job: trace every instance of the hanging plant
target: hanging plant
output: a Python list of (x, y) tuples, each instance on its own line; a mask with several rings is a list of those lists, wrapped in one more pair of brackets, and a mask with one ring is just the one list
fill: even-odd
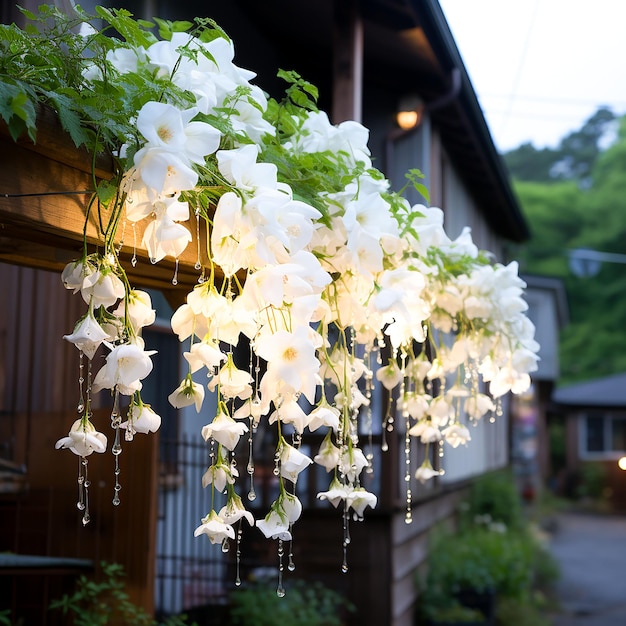
[[(213, 20), (198, 18), (192, 22), (136, 21), (127, 11), (97, 7), (94, 17), (77, 8), (71, 17), (45, 5), (37, 15), (24, 11), (31, 22), (24, 31), (10, 25), (0, 28), (0, 113), (15, 140), (24, 133), (36, 141), (38, 106), (51, 107), (76, 146), (112, 160), (113, 177), (95, 182), (84, 218), (96, 217), (101, 236), (97, 249), (84, 242), (82, 255), (63, 270), (62, 283), (85, 300), (86, 312), (66, 339), (75, 344), (81, 354), (79, 417), (56, 446), (69, 449), (81, 458), (80, 507), (89, 522), (87, 456), (107, 450), (108, 439), (92, 422), (91, 395), (106, 388), (112, 393), (113, 453), (118, 459), (123, 441), (158, 429), (161, 420), (142, 396), (142, 380), (150, 374), (155, 352), (143, 343), (142, 329), (155, 320), (149, 295), (132, 287), (120, 257), (121, 233), (126, 225), (145, 224), (142, 242), (151, 263), (178, 258), (190, 244), (197, 254), (198, 282), (171, 318), (172, 329), (190, 348), (184, 354), (189, 371), (168, 398), (175, 407), (202, 406), (207, 390), (216, 395), (217, 413), (200, 431), (212, 448), (212, 464), (200, 480), (212, 494), (212, 507), (194, 532), (218, 544), (235, 539), (242, 518), (279, 543), (279, 555), (303, 509), (295, 491), (299, 476), (313, 461), (328, 470), (329, 489), (317, 495), (344, 512), (344, 558), (349, 514), (362, 518), (367, 508), (376, 506), (376, 496), (362, 488), (361, 474), (373, 461), (359, 440), (358, 420), (373, 421), (371, 401), (376, 384), (389, 391), (390, 403), (383, 420), (383, 445), (397, 418), (405, 423), (407, 461), (412, 440), (425, 444), (424, 462), (414, 475), (423, 482), (442, 473), (430, 464), (429, 446), (462, 445), (471, 440), (468, 424), (500, 413), (499, 397), (527, 390), (537, 359), (533, 325), (528, 319), (516, 262), (503, 266), (473, 243), (469, 228), (453, 241), (445, 233), (441, 209), (408, 203), (371, 164), (367, 128), (351, 120), (334, 126), (316, 104), (317, 89), (294, 72), (280, 71), (287, 91), (283, 101), (271, 100), (253, 82), (255, 74), (234, 64), (234, 44)], [(275, 427), (278, 441), (272, 461), (280, 488), (265, 518), (256, 521), (242, 503), (242, 479), (232, 461), (242, 439), (249, 448), (249, 499), (255, 498), (253, 434), (262, 419)], [(312, 460), (299, 449), (304, 432), (325, 431), (320, 451)], [(242, 341), (251, 346), (249, 368), (237, 368), (233, 354)], [(407, 180), (427, 197), (419, 172), (412, 171)], [(407, 462), (407, 522), (411, 522), (410, 466)], [(97, 351), (106, 353), (104, 365), (92, 372)], [(118, 464), (114, 503), (119, 503)]]

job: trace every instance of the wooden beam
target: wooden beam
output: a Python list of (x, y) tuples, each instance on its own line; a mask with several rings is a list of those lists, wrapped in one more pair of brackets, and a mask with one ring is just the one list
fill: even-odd
[[(77, 149), (61, 128), (54, 114), (43, 109), (38, 117), (38, 131), (36, 144), (24, 139), (14, 142), (4, 124), (0, 124), (0, 261), (57, 271), (61, 271), (66, 263), (80, 255), (84, 233), (91, 250), (95, 251), (102, 241), (101, 230), (94, 210), (86, 221), (86, 209), (96, 180), (112, 178), (112, 163), (101, 159), (97, 161), (92, 175), (92, 158), (87, 151)], [(147, 251), (141, 244), (146, 220), (134, 227), (130, 222), (119, 228), (119, 244), (123, 240), (120, 256), (131, 283), (139, 286), (161, 288), (170, 291), (188, 290), (197, 283), (199, 271), (195, 269), (197, 254), (195, 217), (193, 213), (188, 224), (194, 238), (179, 260), (178, 283), (175, 288), (172, 284), (175, 268), (174, 259), (165, 259), (157, 264), (150, 263)], [(209, 263), (206, 251), (206, 232), (201, 232), (201, 263)], [(134, 268), (130, 262), (134, 250), (138, 260)]]
[(332, 121), (336, 124), (347, 120), (362, 121), (363, 61), (363, 25), (359, 10), (359, 0), (334, 0), (334, 40)]

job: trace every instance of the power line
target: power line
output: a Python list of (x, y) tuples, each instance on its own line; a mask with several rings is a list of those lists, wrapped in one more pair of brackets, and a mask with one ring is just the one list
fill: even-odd
[[(532, 33), (534, 26), (539, 4), (539, 0), (535, 0), (529, 26), (527, 31), (525, 40), (519, 62), (514, 79), (510, 97), (508, 109), (511, 109), (516, 96), (516, 92), (518, 87), (526, 60)], [(508, 121), (508, 113), (504, 118), (502, 124), (502, 131), (506, 131), (506, 125)]]

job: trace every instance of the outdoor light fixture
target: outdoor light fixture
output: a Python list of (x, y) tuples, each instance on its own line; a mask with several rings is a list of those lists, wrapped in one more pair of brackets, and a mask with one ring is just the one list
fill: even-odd
[(402, 130), (407, 131), (417, 127), (420, 123), (422, 118), (424, 107), (423, 101), (416, 95), (411, 95), (402, 98), (399, 103), (398, 107), (398, 111), (396, 115), (396, 121), (398, 125)]

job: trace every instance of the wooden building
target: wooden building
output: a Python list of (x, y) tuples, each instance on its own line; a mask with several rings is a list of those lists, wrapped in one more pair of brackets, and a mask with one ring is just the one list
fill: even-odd
[(619, 461), (626, 456), (626, 375), (622, 373), (560, 387), (554, 390), (551, 397), (551, 426), (562, 434), (562, 446), (558, 448), (559, 456), (555, 469), (555, 489), (563, 495), (596, 504), (602, 503), (616, 511), (626, 511), (626, 475)]
[[(159, 475), (171, 497), (187, 483), (182, 473), (158, 472), (165, 464), (156, 437), (137, 437), (131, 454), (122, 456), (123, 473), (133, 474), (120, 507), (111, 507), (112, 458), (94, 459), (92, 473), (93, 522), (84, 529), (76, 512), (76, 458), (54, 450), (54, 442), (65, 434), (75, 412), (77, 393), (77, 351), (61, 339), (79, 316), (82, 305), (61, 287), (59, 271), (74, 257), (82, 239), (82, 195), (40, 195), (89, 188), (89, 160), (72, 150), (50, 119), (35, 146), (24, 140), (15, 145), (3, 128), (0, 132), (0, 279), (4, 292), (0, 313), (0, 409), (0, 455), (12, 474), (1, 497), (0, 551), (62, 559), (40, 563), (51, 574), (80, 571), (86, 562), (119, 561), (126, 567), (131, 597), (150, 610), (164, 608), (155, 573), (160, 541), (157, 537)], [(374, 163), (399, 188), (409, 167), (423, 170), (433, 205), (444, 208), (446, 231), (454, 238), (468, 225), (478, 246), (492, 251), (504, 263), (506, 241), (522, 242), (530, 235), (455, 44), (437, 0), (318, 0), (314, 2), (232, 0), (218, 3), (156, 2), (124, 2), (137, 17), (183, 19), (208, 12), (235, 41), (236, 64), (258, 72), (257, 84), (278, 97), (283, 89), (275, 77), (278, 68), (293, 69), (320, 88), (320, 108), (329, 112), (333, 123), (355, 118), (369, 128)], [(461, 454), (449, 453), (442, 460), (447, 473), (426, 486), (414, 485), (413, 524), (405, 524), (404, 482), (399, 439), (380, 460), (379, 505), (363, 524), (354, 524), (348, 575), (339, 573), (341, 522), (335, 513), (311, 504), (299, 524), (298, 574), (318, 578), (345, 592), (358, 607), (351, 619), (362, 626), (407, 626), (412, 623), (416, 598), (415, 573), (427, 560), (429, 528), (451, 516), (469, 478), (508, 464), (509, 431), (506, 412), (496, 424), (482, 423), (472, 434), (472, 445)], [(131, 278), (136, 285), (162, 292), (164, 302), (175, 304), (195, 280), (193, 259), (181, 260), (178, 287), (171, 286), (173, 264), (150, 265), (144, 253)], [(189, 609), (208, 600), (194, 586), (204, 570), (190, 568), (191, 576), (172, 609)], [(10, 601), (26, 610), (22, 593), (35, 575), (24, 567), (11, 572)], [(398, 106), (409, 97), (421, 117), (418, 126), (402, 132), (395, 123)], [(198, 521), (195, 517), (182, 525), (180, 533), (189, 533)], [(188, 429), (189, 417), (180, 414), (177, 428)], [(161, 582), (166, 586), (184, 585), (178, 580)], [(51, 576), (41, 578), (40, 585), (51, 585)], [(8, 10), (2, 21), (15, 18)], [(184, 571), (184, 558), (176, 567)], [(218, 567), (218, 577), (227, 573)]]

